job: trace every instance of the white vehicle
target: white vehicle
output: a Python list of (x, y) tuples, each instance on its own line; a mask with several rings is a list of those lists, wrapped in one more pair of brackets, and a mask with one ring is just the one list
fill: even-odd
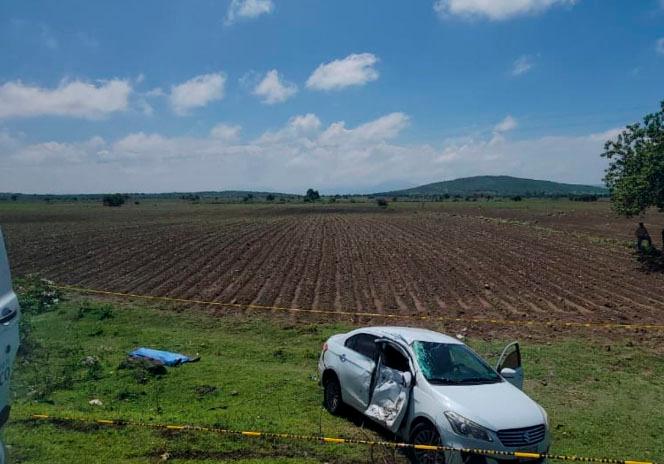
[[(324, 388), (324, 405), (332, 414), (338, 414), (344, 405), (350, 406), (410, 443), (443, 445), (457, 449), (479, 449), (505, 451), (548, 452), (550, 439), (547, 415), (543, 408), (522, 392), (523, 374), (519, 345), (513, 342), (505, 348), (495, 370), (467, 346), (455, 338), (425, 329), (398, 327), (368, 327), (330, 337), (324, 345), (318, 365), (321, 382)], [(488, 464), (515, 462), (511, 456), (484, 456), (455, 452), (416, 451), (412, 452), (414, 461), (420, 463), (434, 462)]]
[[(4, 426), (9, 417), (10, 411), (9, 401), (10, 397), (9, 389), (12, 366), (14, 362), (19, 344), (19, 328), (20, 310), (17, 298), (12, 289), (10, 271), (1, 229), (0, 231), (0, 427)], [(5, 464), (5, 454), (4, 445), (0, 444), (0, 464)]]

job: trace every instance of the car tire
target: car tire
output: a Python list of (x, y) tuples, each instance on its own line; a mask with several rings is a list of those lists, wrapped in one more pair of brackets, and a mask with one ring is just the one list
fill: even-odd
[[(442, 444), (440, 435), (435, 426), (428, 422), (419, 422), (413, 429), (410, 436), (410, 443), (417, 445), (433, 445), (437, 446)], [(410, 453), (411, 462), (415, 464), (445, 464), (445, 455), (443, 451), (433, 452), (435, 451), (420, 450), (413, 448)]]
[(341, 386), (338, 379), (335, 375), (331, 375), (324, 383), (324, 406), (328, 412), (334, 415), (338, 415), (342, 412), (343, 406), (341, 391)]

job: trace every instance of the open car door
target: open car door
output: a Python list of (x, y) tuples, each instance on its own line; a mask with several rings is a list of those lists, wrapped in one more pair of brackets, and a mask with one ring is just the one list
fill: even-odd
[(524, 371), (521, 362), (520, 348), (518, 342), (512, 342), (505, 347), (498, 361), (496, 369), (502, 377), (513, 385), (520, 389), (523, 389)]
[(19, 343), (19, 307), (16, 295), (12, 290), (10, 273), (7, 255), (1, 228), (0, 230), (0, 428), (5, 424), (9, 416), (9, 401), (10, 397), (9, 384), (12, 366), (16, 355)]
[(406, 413), (411, 393), (411, 388), (413, 377), (408, 356), (398, 345), (388, 340), (380, 339), (375, 341), (379, 347), (379, 355), (373, 382), (369, 405), (364, 414), (371, 418), (392, 432), (397, 432)]

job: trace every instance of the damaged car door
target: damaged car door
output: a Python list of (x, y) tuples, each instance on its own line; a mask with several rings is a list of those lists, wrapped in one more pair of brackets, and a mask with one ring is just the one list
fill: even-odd
[(343, 369), (339, 370), (339, 374), (344, 401), (360, 410), (364, 410), (369, 405), (369, 395), (371, 388), (371, 383), (376, 364), (377, 353), (375, 341), (377, 336), (366, 333), (359, 333), (347, 339), (344, 345), (344, 349), (339, 356), (339, 360), (343, 366)]
[(410, 397), (413, 375), (409, 359), (405, 351), (395, 343), (387, 340), (378, 340), (379, 354), (369, 406), (364, 413), (392, 432), (397, 431), (407, 410)]
[(496, 369), (505, 380), (520, 389), (523, 389), (524, 371), (521, 362), (520, 348), (518, 342), (512, 342), (505, 347), (498, 361)]

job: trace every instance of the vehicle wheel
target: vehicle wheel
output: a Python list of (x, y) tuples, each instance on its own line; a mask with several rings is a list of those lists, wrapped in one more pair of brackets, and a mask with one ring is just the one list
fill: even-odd
[(336, 376), (332, 375), (324, 382), (324, 406), (332, 415), (339, 415), (343, 407), (340, 384)]
[[(411, 433), (411, 443), (418, 445), (441, 445), (441, 439), (439, 433), (433, 425), (427, 422), (421, 422), (415, 426)], [(423, 450), (413, 449), (411, 451), (411, 459), (414, 464), (445, 464), (445, 457), (444, 452), (440, 451), (438, 452)]]

